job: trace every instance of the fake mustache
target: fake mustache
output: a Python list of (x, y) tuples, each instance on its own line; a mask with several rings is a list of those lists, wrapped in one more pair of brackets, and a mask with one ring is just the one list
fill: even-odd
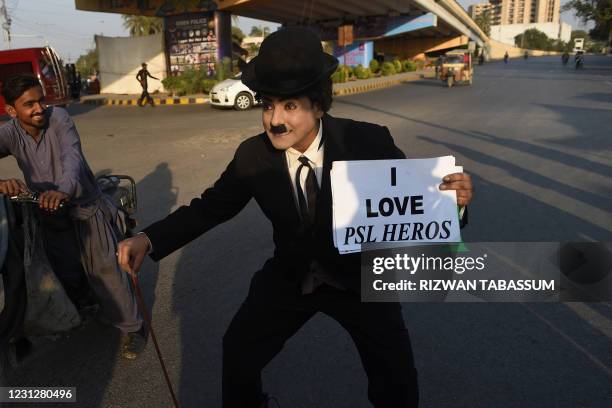
[(285, 125), (283, 123), (282, 125), (274, 126), (275, 125), (270, 125), (270, 131), (275, 134), (279, 134), (286, 133), (287, 131), (287, 129)]

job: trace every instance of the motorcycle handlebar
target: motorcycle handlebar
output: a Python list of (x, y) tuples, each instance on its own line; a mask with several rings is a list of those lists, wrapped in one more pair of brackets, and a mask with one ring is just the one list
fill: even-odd
[[(9, 199), (11, 202), (22, 203), (28, 203), (39, 204), (40, 202), (39, 198), (39, 194), (35, 192), (27, 191), (29, 192), (19, 194), (15, 196), (10, 196)], [(62, 208), (64, 207), (64, 203), (60, 203), (58, 208)]]

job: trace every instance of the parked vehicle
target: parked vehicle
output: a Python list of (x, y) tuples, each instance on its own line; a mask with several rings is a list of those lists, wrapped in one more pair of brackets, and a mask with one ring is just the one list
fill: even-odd
[[(56, 52), (50, 47), (44, 47), (40, 48), (29, 48), (8, 50), (0, 51), (0, 83), (9, 77), (16, 74), (25, 73), (32, 74), (39, 79), (48, 105), (66, 105), (69, 101), (69, 93), (65, 73), (60, 60)], [(6, 115), (4, 99), (0, 95), (0, 115)]]
[(450, 51), (445, 54), (445, 59), (440, 72), (440, 79), (450, 88), (456, 83), (464, 83), (471, 85), (473, 81), (473, 73), (472, 58), (471, 53), (467, 50), (459, 49)]
[(255, 97), (255, 93), (241, 82), (241, 74), (239, 74), (234, 77), (223, 81), (215, 85), (210, 92), (210, 101), (213, 106), (224, 107), (233, 107), (237, 110), (245, 110), (249, 109), (258, 103)]

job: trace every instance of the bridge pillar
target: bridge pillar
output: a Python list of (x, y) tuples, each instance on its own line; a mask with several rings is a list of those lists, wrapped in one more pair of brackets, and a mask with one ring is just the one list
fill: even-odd
[[(232, 45), (231, 22), (231, 12), (215, 10), (214, 13), (215, 31), (217, 42), (217, 61), (222, 62), (224, 57), (228, 57), (231, 61), (232, 57)], [(230, 63), (230, 70), (231, 68), (231, 62)]]

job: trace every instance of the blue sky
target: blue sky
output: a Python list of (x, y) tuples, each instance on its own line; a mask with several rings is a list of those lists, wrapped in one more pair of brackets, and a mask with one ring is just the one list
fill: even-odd
[[(93, 47), (93, 34), (102, 34), (108, 36), (125, 36), (128, 32), (123, 28), (121, 16), (117, 14), (85, 12), (75, 10), (74, 0), (6, 0), (12, 22), (12, 48), (17, 48), (41, 46), (47, 43), (55, 48), (65, 61), (73, 61), (88, 49)], [(268, 25), (272, 27), (277, 25), (246, 18), (239, 18), (238, 25), (247, 35), (253, 25)], [(580, 23), (566, 12), (561, 18), (576, 28)], [(479, 0), (458, 0), (466, 10), (468, 5), (480, 2)], [(0, 43), (0, 49), (7, 49), (8, 45), (4, 36)], [(562, 0), (562, 4), (568, 1)]]

